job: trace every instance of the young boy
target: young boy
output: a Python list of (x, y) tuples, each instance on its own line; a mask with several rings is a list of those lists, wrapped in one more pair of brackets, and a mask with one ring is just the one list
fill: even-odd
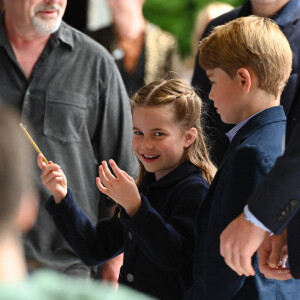
[(0, 298), (13, 300), (32, 299), (54, 299), (69, 300), (84, 299), (88, 300), (97, 299), (109, 299), (113, 300), (118, 299), (151, 299), (149, 297), (124, 287), (120, 287), (118, 293), (111, 287), (90, 281), (71, 278), (48, 270), (38, 270), (28, 277), (20, 232), (27, 232), (33, 225), (36, 219), (38, 208), (38, 198), (36, 193), (32, 190), (33, 182), (30, 176), (30, 170), (34, 168), (33, 161), (30, 160), (29, 143), (25, 138), (18, 124), (20, 116), (14, 112), (6, 108), (0, 107)]
[(288, 41), (275, 23), (269, 19), (252, 16), (237, 19), (226, 24), (215, 28), (209, 36), (200, 42), (200, 64), (205, 69), (212, 86), (209, 96), (221, 117), (223, 122), (237, 125), (226, 134), (231, 142), (209, 190), (203, 206), (198, 217), (196, 245), (194, 264), (194, 283), (184, 299), (218, 300), (235, 299), (247, 299), (251, 300), (266, 299), (296, 299), (300, 292), (300, 282), (293, 279), (283, 282), (267, 279), (258, 271), (257, 255), (253, 257), (252, 264), (257, 273), (252, 277), (240, 276), (228, 267), (220, 254), (220, 234), (230, 222), (242, 213), (249, 197), (254, 190), (273, 166), (278, 156), (282, 155), (286, 123), (286, 119), (283, 109), (280, 105), (280, 95), (291, 72), (292, 54)]

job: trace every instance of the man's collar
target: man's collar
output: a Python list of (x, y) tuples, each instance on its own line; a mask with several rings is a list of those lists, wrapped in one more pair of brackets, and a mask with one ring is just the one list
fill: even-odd
[[(300, 15), (299, 11), (300, 9), (300, 0), (289, 0), (289, 1), (284, 7), (279, 10), (279, 12), (272, 17), (271, 15), (271, 17), (280, 27), (284, 27), (290, 24), (299, 19)], [(247, 16), (251, 14), (252, 14), (251, 1), (249, 0), (244, 3), (244, 4), (241, 8), (239, 15), (240, 16)]]
[(294, 21), (299, 19), (300, 15), (299, 13), (300, 5), (300, 0), (290, 0), (280, 11), (275, 17), (274, 20), (279, 26), (283, 27), (289, 24), (294, 22)]
[(63, 43), (69, 46), (72, 51), (74, 47), (74, 39), (71, 31), (69, 26), (63, 21), (62, 22), (58, 30), (54, 34), (53, 32), (53, 37), (58, 39), (59, 40)]

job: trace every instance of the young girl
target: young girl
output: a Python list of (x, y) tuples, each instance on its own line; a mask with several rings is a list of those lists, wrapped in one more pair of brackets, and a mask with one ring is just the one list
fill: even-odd
[(114, 173), (110, 171), (106, 161), (102, 162), (96, 183), (100, 191), (113, 199), (119, 205), (111, 219), (102, 220), (94, 225), (76, 205), (73, 194), (67, 187), (66, 178), (58, 165), (51, 163), (47, 165), (42, 162), (42, 157), (38, 156), (38, 164), (42, 171), (41, 179), (53, 196), (47, 202), (46, 207), (60, 231), (78, 256), (88, 265), (97, 265), (124, 252), (124, 261), (120, 271), (119, 282), (161, 299), (181, 299), (192, 282), (192, 260), (194, 248), (196, 216), (215, 173), (215, 169), (209, 158), (202, 135), (200, 125), (201, 101), (189, 84), (178, 78), (153, 82), (142, 88), (135, 94), (132, 100), (133, 134), (133, 149), (140, 163), (140, 173), (136, 184), (133, 178), (119, 168), (113, 160), (108, 161)]

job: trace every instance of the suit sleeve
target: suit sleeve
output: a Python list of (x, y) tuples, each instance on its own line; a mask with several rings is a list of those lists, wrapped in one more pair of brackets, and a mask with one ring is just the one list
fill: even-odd
[(271, 156), (256, 145), (247, 145), (236, 151), (233, 159), (229, 161), (226, 171), (226, 176), (222, 176), (219, 183), (222, 188), (221, 192), (218, 196), (219, 199), (217, 204), (220, 208), (215, 208), (216, 211), (221, 210), (222, 212), (222, 230), (235, 218), (242, 213), (243, 209), (252, 193), (271, 169), (276, 161), (270, 157)]
[(300, 138), (300, 122), (295, 129), (286, 147), (284, 155), (278, 159), (274, 167), (258, 188), (253, 194), (249, 200), (249, 209), (254, 215), (258, 219), (269, 229), (276, 234), (282, 233), (284, 229), (293, 217), (299, 211), (300, 205)]

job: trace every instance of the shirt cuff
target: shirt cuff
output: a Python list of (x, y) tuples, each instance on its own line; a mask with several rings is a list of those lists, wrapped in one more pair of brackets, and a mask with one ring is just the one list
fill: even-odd
[(273, 234), (272, 231), (265, 226), (264, 225), (264, 224), (259, 221), (250, 211), (248, 207), (248, 205), (247, 204), (244, 208), (244, 211), (245, 219), (251, 223), (265, 230), (266, 231), (267, 231), (271, 234)]

